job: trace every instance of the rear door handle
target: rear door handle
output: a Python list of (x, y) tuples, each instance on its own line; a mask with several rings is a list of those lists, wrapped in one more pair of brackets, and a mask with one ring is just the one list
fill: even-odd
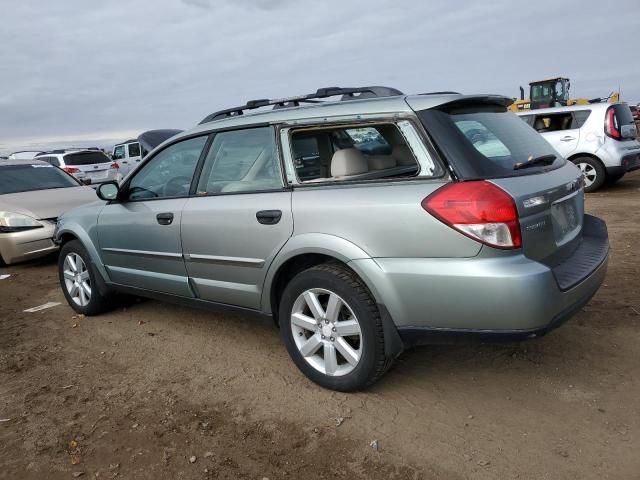
[(575, 140), (575, 137), (570, 136), (566, 136), (561, 138), (561, 141), (566, 141), (564, 142)]
[(282, 216), (282, 210), (263, 210), (256, 213), (256, 217), (259, 223), (266, 225), (272, 225), (277, 224), (280, 220)]
[(168, 225), (172, 224), (174, 217), (173, 213), (167, 212), (165, 213), (161, 213), (157, 214), (156, 218), (158, 223), (161, 225)]

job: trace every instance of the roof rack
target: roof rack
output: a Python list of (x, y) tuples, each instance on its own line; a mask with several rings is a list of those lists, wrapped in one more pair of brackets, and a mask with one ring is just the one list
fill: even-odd
[(403, 95), (401, 91), (391, 87), (377, 86), (369, 86), (367, 87), (346, 88), (336, 87), (327, 87), (318, 89), (315, 93), (276, 99), (264, 99), (250, 100), (244, 105), (214, 112), (203, 119), (200, 124), (206, 123), (219, 119), (232, 117), (244, 114), (246, 110), (251, 110), (268, 106), (272, 106), (276, 109), (284, 108), (297, 107), (302, 103), (322, 103), (319, 99), (337, 96), (341, 96), (340, 101), (394, 96)]

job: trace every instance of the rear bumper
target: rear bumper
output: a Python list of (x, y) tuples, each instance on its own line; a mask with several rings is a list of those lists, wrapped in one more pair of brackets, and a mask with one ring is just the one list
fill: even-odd
[(379, 302), (385, 305), (405, 344), (410, 345), (475, 338), (482, 340), (521, 339), (544, 334), (560, 325), (583, 307), (597, 291), (605, 278), (608, 261), (608, 240), (605, 223), (595, 217), (585, 216), (585, 224), (592, 225), (583, 229), (583, 245), (568, 259), (554, 270), (521, 254), (486, 258), (477, 257), (464, 259), (392, 259), (356, 260), (350, 263), (370, 287)]
[(0, 234), (0, 255), (6, 264), (10, 264), (44, 256), (59, 249), (52, 240), (55, 226), (52, 224), (48, 224), (40, 228), (20, 232)]
[(640, 169), (640, 153), (635, 153), (624, 156), (621, 160), (619, 166), (610, 166), (606, 167), (607, 175), (617, 176), (622, 175), (625, 173)]

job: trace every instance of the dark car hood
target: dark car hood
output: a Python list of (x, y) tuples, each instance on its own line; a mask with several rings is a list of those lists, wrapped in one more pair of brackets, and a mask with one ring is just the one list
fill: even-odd
[(144, 155), (149, 152), (162, 143), (166, 140), (182, 132), (182, 130), (174, 129), (160, 129), (156, 130), (152, 130), (144, 132), (138, 136), (138, 141), (142, 146), (144, 151)]

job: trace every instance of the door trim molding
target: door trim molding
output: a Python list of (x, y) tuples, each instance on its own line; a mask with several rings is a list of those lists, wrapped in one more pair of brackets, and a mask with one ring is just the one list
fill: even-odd
[(100, 250), (105, 252), (120, 253), (134, 255), (141, 255), (158, 257), (173, 258), (181, 258), (184, 256), (180, 253), (164, 252), (151, 251), (141, 250), (123, 249), (117, 248), (105, 247)]
[(233, 257), (219, 256), (196, 254), (184, 254), (185, 261), (203, 263), (214, 263), (232, 265), (237, 265), (255, 268), (262, 268), (266, 262), (262, 259), (239, 257)]

